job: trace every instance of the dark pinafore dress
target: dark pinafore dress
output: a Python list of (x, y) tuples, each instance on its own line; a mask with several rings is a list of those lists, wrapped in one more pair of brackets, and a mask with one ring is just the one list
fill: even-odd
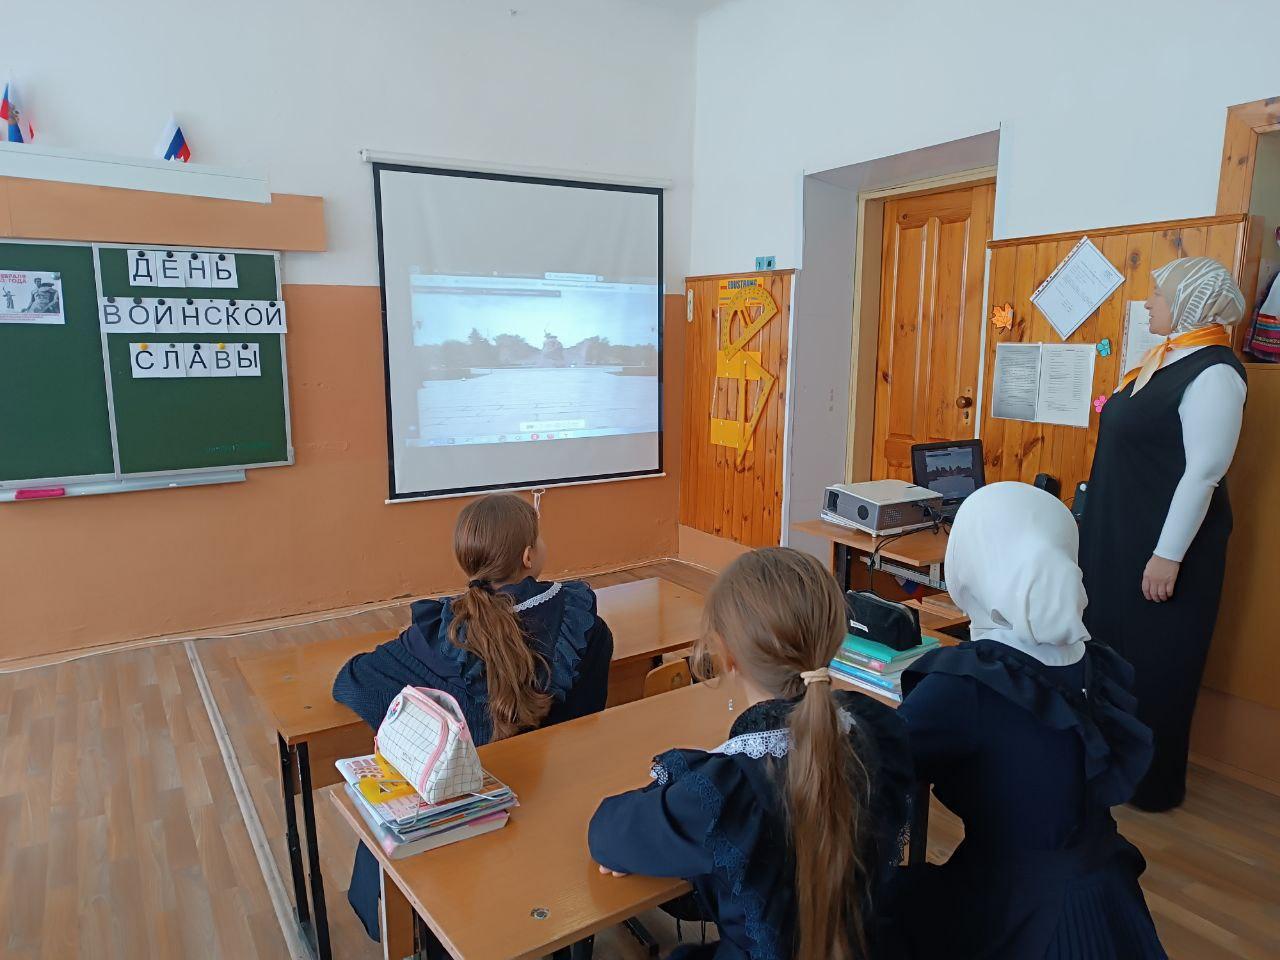
[(1090, 643), (1084, 659), (1073, 665), (1049, 667), (1018, 650), (987, 638), (928, 653), (904, 673), (902, 715), (909, 731), (917, 776), (931, 784), (936, 798), (964, 821), (964, 839), (945, 864), (905, 867), (897, 898), (901, 938), (910, 945), (899, 956), (927, 960), (1157, 960), (1166, 958), (1137, 880), (1146, 866), (1141, 854), (1118, 833), (1110, 808), (1128, 799), (1151, 757), (1150, 732), (1133, 716), (1134, 700), (1126, 689), (1133, 672), (1113, 650)]
[(1141, 590), (1142, 575), (1158, 541), (1176, 487), (1187, 466), (1178, 407), (1187, 388), (1206, 368), (1223, 362), (1247, 380), (1243, 366), (1227, 346), (1208, 346), (1160, 369), (1134, 398), (1131, 384), (1111, 397), (1103, 409), (1082, 524), (1079, 558), (1089, 602), (1083, 619), (1092, 636), (1115, 649), (1133, 665), (1139, 718), (1154, 731), (1155, 756), (1148, 773), (1133, 796), (1133, 804), (1148, 810), (1165, 810), (1180, 804), (1184, 796), (1190, 726), (1219, 606), (1232, 516), (1225, 479), (1216, 487), (1203, 523), (1182, 560), (1172, 599), (1162, 603), (1145, 600)]

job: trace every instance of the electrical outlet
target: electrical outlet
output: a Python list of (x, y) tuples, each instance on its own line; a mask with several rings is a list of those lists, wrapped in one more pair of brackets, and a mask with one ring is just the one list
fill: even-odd
[(776, 256), (755, 257), (755, 270), (760, 271), (772, 270), (776, 269)]

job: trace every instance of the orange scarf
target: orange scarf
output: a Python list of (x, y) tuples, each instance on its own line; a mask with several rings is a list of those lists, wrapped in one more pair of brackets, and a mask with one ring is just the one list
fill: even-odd
[(1215, 323), (1167, 339), (1147, 352), (1140, 364), (1124, 374), (1116, 393), (1131, 382), (1136, 381), (1131, 395), (1136, 395), (1149, 381), (1156, 371), (1160, 369), (1164, 359), (1170, 350), (1180, 347), (1194, 347), (1214, 345), (1231, 345), (1230, 334), (1224, 326)]

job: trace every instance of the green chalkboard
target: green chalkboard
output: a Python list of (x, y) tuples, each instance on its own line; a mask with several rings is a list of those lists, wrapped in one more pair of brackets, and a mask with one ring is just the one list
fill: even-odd
[[(98, 296), (120, 297), (276, 300), (280, 295), (277, 256), (269, 253), (236, 253), (237, 288), (194, 289), (129, 286), (126, 247), (0, 242), (0, 271), (49, 271), (61, 274), (66, 324), (0, 324), (0, 485), (21, 487), (30, 480), (114, 480), (132, 476), (291, 463), (284, 334), (236, 334), (234, 342), (259, 345), (261, 377), (133, 379), (129, 345), (141, 336), (100, 332)], [(218, 341), (220, 334), (162, 334), (160, 345)]]
[[(128, 345), (139, 337), (114, 333), (107, 337), (121, 472), (129, 474), (283, 463), (290, 460), (286, 407), (285, 367), (282, 335), (238, 335), (235, 341), (260, 344), (262, 376), (253, 378), (203, 379), (132, 379)], [(279, 296), (274, 254), (236, 254), (238, 287), (213, 290), (129, 286), (126, 248), (100, 248), (100, 272), (103, 296), (184, 299), (188, 296), (272, 300)], [(164, 336), (161, 345), (211, 341), (211, 333)]]
[(111, 475), (115, 472), (98, 314), (93, 252), (88, 246), (0, 242), (0, 271), (47, 271), (60, 273), (66, 324), (41, 325), (0, 323), (0, 480), (30, 480)]

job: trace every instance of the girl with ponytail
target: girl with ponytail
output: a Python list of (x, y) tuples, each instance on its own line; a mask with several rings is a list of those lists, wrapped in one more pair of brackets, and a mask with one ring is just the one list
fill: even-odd
[(733, 719), (729, 739), (714, 751), (672, 750), (654, 759), (651, 786), (603, 801), (589, 829), (589, 846), (603, 873), (675, 876), (690, 880), (705, 916), (719, 926), (718, 944), (685, 947), (672, 956), (728, 960), (856, 960), (885, 955), (880, 916), (882, 894), (900, 858), (899, 838), (905, 826), (912, 771), (905, 732), (894, 711), (859, 693), (834, 690), (827, 667), (846, 634), (846, 605), (834, 578), (815, 558), (791, 549), (769, 548), (744, 555), (725, 571), (710, 592), (705, 610), (704, 651), (729, 677), (726, 693)]
[[(334, 682), (333, 698), (354, 710), (376, 731), (393, 699), (407, 684), (446, 691), (459, 702), (476, 745), (603, 710), (614, 641), (607, 625), (597, 614), (595, 593), (583, 582), (541, 582), (546, 553), (535, 509), (515, 494), (492, 494), (474, 501), (462, 510), (454, 531), (454, 555), (469, 584), (459, 597), (413, 602), (410, 625), (398, 638), (347, 662)], [(378, 939), (377, 902), (379, 880), (376, 860), (362, 847), (359, 851), (348, 897), (372, 938)]]

